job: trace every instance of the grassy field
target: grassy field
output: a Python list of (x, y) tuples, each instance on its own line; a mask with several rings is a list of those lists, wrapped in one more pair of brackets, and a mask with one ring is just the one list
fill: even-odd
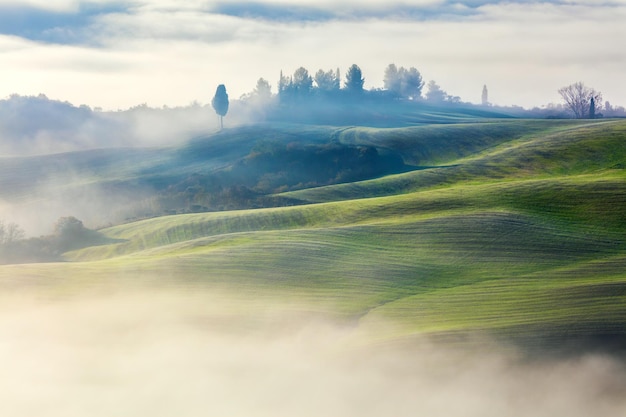
[[(474, 331), (530, 344), (558, 345), (564, 340), (626, 340), (626, 121), (583, 121), (502, 120), (444, 125), (424, 125), (392, 129), (283, 126), (271, 129), (244, 128), (168, 150), (138, 151), (116, 160), (116, 154), (88, 153), (99, 162), (84, 162), (84, 155), (67, 155), (66, 159), (80, 161), (90, 174), (80, 176), (81, 181), (143, 180), (158, 173), (159, 177), (227, 165), (245, 156), (258, 140), (328, 142), (373, 146), (380, 150), (398, 153), (415, 171), (365, 181), (300, 190), (283, 194), (308, 204), (286, 207), (166, 216), (108, 227), (98, 231), (115, 242), (65, 253), (66, 262), (0, 266), (0, 284), (4, 291), (29, 297), (62, 298), (148, 288), (170, 289), (193, 294), (229, 294), (231, 313), (253, 321), (275, 305), (285, 309), (287, 315), (311, 314), (345, 323), (381, 342), (405, 340), (418, 335), (452, 336)], [(26, 187), (6, 188), (15, 173), (2, 166), (3, 197), (31, 198)], [(36, 171), (18, 171), (30, 180), (38, 175)], [(26, 166), (13, 160), (15, 170)]]

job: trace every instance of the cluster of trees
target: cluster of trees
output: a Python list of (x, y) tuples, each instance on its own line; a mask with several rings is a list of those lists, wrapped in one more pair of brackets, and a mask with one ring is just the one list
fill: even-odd
[[(354, 63), (347, 71), (342, 85), (340, 70), (326, 70), (320, 69), (312, 76), (305, 67), (297, 68), (291, 77), (280, 72), (277, 91), (278, 102), (289, 105), (295, 102), (301, 103), (314, 97), (334, 100), (366, 97), (364, 87), (365, 80), (361, 68)], [(461, 104), (461, 97), (450, 95), (433, 80), (426, 84), (419, 70), (414, 67), (407, 68), (399, 67), (392, 63), (385, 68), (383, 89), (374, 89), (369, 91), (367, 97), (374, 99), (401, 99), (414, 101), (423, 100), (433, 103)], [(601, 93), (578, 82), (557, 90), (565, 102), (565, 109), (556, 115), (551, 108), (546, 111), (536, 109), (526, 112), (519, 107), (521, 115), (536, 117), (569, 117), (565, 110), (570, 112), (575, 118), (622, 117), (626, 116), (626, 112), (623, 107), (613, 107), (609, 102), (603, 103)], [(255, 102), (263, 107), (270, 103), (273, 97), (271, 84), (265, 78), (260, 78), (252, 92), (242, 97), (246, 101)], [(220, 85), (212, 102), (213, 108), (222, 119), (228, 110), (228, 97), (224, 85)], [(488, 100), (488, 92), (485, 84), (482, 91), (481, 100), (482, 106), (492, 106)]]
[[(341, 91), (341, 78), (339, 69), (326, 71), (322, 69), (318, 70), (313, 77), (305, 67), (299, 67), (290, 78), (284, 75), (281, 70), (278, 86), (278, 95), (283, 100), (308, 97), (314, 92), (330, 95)], [(345, 78), (343, 91), (356, 94), (364, 92), (364, 80), (361, 69), (358, 65), (354, 64), (348, 69)], [(257, 82), (257, 89), (259, 85)]]
[(626, 109), (622, 106), (614, 106), (608, 101), (603, 102), (602, 93), (592, 88), (587, 86), (582, 82), (577, 82), (561, 88), (557, 91), (561, 96), (565, 104), (565, 106), (573, 115), (576, 119), (592, 119), (606, 117), (626, 117)]
[[(278, 86), (278, 98), (282, 101), (288, 102), (295, 98), (309, 97), (312, 95), (337, 96), (341, 93), (360, 94), (364, 92), (364, 79), (360, 67), (355, 64), (348, 69), (342, 87), (339, 69), (326, 71), (321, 68), (312, 76), (307, 69), (303, 67), (298, 68), (292, 76), (285, 76), (281, 70)], [(461, 103), (460, 97), (449, 94), (444, 90), (432, 79), (426, 84), (420, 72), (414, 67), (407, 68), (399, 67), (392, 63), (385, 68), (383, 89), (373, 89), (369, 93), (377, 93), (375, 97), (383, 97), (397, 99), (420, 100), (436, 103), (450, 103), (457, 104)], [(603, 103), (601, 93), (578, 82), (557, 90), (564, 100), (567, 109), (572, 113), (575, 118), (595, 118), (604, 116), (600, 111), (604, 110), (606, 116), (619, 117), (625, 117), (626, 113), (624, 107), (614, 107), (608, 102)], [(256, 99), (266, 102), (272, 97), (271, 86), (267, 80), (260, 78), (257, 83), (256, 89), (245, 98), (250, 99)], [(486, 106), (492, 106), (488, 99), (488, 90), (484, 84), (481, 97), (481, 105)]]
[(67, 251), (96, 244), (100, 244), (109, 242), (103, 236), (96, 231), (86, 228), (81, 221), (73, 216), (59, 218), (54, 227), (54, 232), (50, 235), (30, 238), (26, 239), (23, 229), (17, 224), (0, 222), (0, 263), (12, 263), (35, 262), (56, 261), (61, 259), (61, 254)]
[(206, 173), (195, 173), (159, 191), (158, 197), (153, 202), (153, 207), (167, 214), (281, 206), (303, 203), (273, 194), (294, 190), (368, 179), (388, 174), (403, 172), (409, 169), (404, 163), (400, 155), (391, 152), (379, 153), (374, 146), (356, 146), (344, 145), (332, 142), (324, 144), (305, 144), (298, 141), (288, 142), (264, 140), (259, 142), (251, 149), (249, 154), (230, 167)]
[[(314, 95), (329, 97), (335, 97), (358, 96), (365, 93), (364, 85), (365, 81), (361, 68), (355, 64), (348, 68), (342, 84), (340, 69), (330, 70), (319, 69), (315, 74), (311, 74), (306, 68), (300, 67), (289, 77), (281, 71), (278, 82), (277, 95), (281, 102), (288, 102), (300, 98), (308, 98)], [(371, 90), (375, 93), (384, 93), (388, 98), (415, 100), (423, 99), (436, 102), (460, 102), (460, 98), (446, 93), (435, 81), (430, 81), (426, 86), (428, 91), (424, 92), (425, 83), (421, 74), (415, 67), (405, 68), (390, 64), (385, 71), (383, 90)], [(272, 96), (272, 87), (266, 79), (260, 77), (254, 90), (243, 98), (267, 102)]]
[(405, 97), (414, 100), (419, 99), (421, 96), (424, 82), (420, 73), (416, 68), (412, 67), (408, 70), (403, 67), (397, 68), (395, 64), (391, 64), (385, 69), (384, 82), (384, 88), (397, 97)]
[(586, 86), (583, 82), (579, 82), (563, 87), (558, 90), (566, 105), (573, 113), (575, 118), (580, 119), (588, 118), (592, 119), (604, 116), (600, 112), (602, 109), (602, 94), (594, 89)]

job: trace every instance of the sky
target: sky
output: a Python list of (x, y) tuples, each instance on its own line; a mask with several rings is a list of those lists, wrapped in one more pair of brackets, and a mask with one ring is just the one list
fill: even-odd
[(289, 75), (302, 66), (313, 72), (339, 68), (343, 76), (352, 63), (362, 68), (366, 89), (383, 87), (384, 69), (390, 64), (419, 69), (425, 81), (434, 80), (447, 92), (469, 102), (480, 103), (483, 84), (488, 86), (489, 101), (498, 105), (519, 105), (527, 108), (560, 102), (558, 88), (580, 81), (598, 90), (614, 105), (626, 105), (626, 50), (621, 45), (626, 36), (626, 0), (554, 0), (536, 1), (504, 0), (271, 0), (267, 1), (185, 0), (0, 0), (0, 97), (44, 94), (52, 99), (109, 110), (125, 109), (142, 104), (154, 107), (209, 103), (218, 84), (225, 84), (231, 99), (252, 91), (259, 77), (266, 78), (275, 89), (281, 70)]

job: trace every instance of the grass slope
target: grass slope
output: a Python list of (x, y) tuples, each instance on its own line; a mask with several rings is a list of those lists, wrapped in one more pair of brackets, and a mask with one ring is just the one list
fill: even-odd
[[(293, 207), (167, 216), (104, 229), (100, 232), (118, 242), (66, 253), (67, 263), (0, 267), (0, 281), (5, 288), (53, 291), (64, 294), (110, 285), (151, 285), (212, 291), (227, 290), (242, 298), (240, 307), (255, 314), (263, 311), (272, 300), (292, 303), (294, 310), (310, 310), (351, 322), (378, 335), (381, 340), (397, 340), (417, 334), (451, 334), (470, 331), (484, 331), (504, 337), (520, 337), (528, 341), (557, 344), (566, 339), (615, 337), (623, 341), (626, 333), (626, 178), (623, 168), (626, 158), (626, 122), (604, 121), (595, 123), (514, 121), (482, 126), (419, 127), (388, 131), (355, 128), (333, 132), (339, 140), (399, 147), (398, 143), (388, 145), (382, 136), (402, 144), (407, 155), (416, 155), (423, 146), (430, 147), (428, 163), (445, 165), (365, 182), (292, 192), (291, 196), (320, 203)], [(447, 143), (429, 144), (428, 129), (447, 134), (434, 137)], [(481, 139), (460, 139), (465, 131), (469, 138), (482, 133)]]

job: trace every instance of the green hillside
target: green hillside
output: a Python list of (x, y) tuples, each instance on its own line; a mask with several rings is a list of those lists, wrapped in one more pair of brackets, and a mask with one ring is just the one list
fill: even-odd
[(94, 173), (94, 181), (107, 181), (98, 172), (115, 171), (118, 176), (144, 181), (157, 176), (162, 180), (195, 173), (204, 165), (233, 167), (259, 143), (289, 143), (301, 139), (309, 144), (374, 147), (380, 155), (396, 154), (412, 170), (367, 180), (292, 191), (279, 194), (296, 206), (184, 214), (152, 218), (98, 230), (110, 243), (65, 253), (63, 263), (0, 266), (0, 285), (12, 291), (70, 297), (76, 294), (132, 288), (171, 288), (196, 294), (227, 293), (236, 300), (234, 309), (247, 317), (262, 315), (273, 305), (287, 305), (289, 314), (304, 313), (332, 318), (374, 336), (380, 341), (396, 341), (425, 334), (449, 337), (475, 331), (531, 345), (557, 346), (564, 341), (611, 341), (625, 346), (626, 327), (626, 122), (611, 120), (593, 122), (509, 120), (467, 124), (417, 126), (392, 129), (282, 126), (274, 129), (245, 129), (221, 133), (213, 138), (198, 139), (181, 148), (155, 151), (153, 160), (140, 158), (139, 168), (122, 171), (108, 167)]

